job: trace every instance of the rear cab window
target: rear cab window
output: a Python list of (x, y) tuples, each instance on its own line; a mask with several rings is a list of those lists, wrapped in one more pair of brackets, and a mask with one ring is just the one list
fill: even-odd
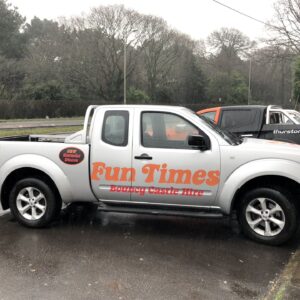
[(260, 121), (260, 111), (255, 109), (239, 109), (232, 110), (234, 109), (230, 109), (226, 110), (223, 110), (220, 124), (221, 128), (225, 129), (229, 131), (236, 132), (251, 131), (255, 131), (259, 129)]
[(286, 116), (283, 112), (279, 111), (270, 111), (269, 120), (269, 124), (283, 125), (287, 125), (294, 124), (294, 123), (290, 118), (287, 113), (287, 115)]
[(109, 111), (105, 112), (102, 129), (102, 135), (101, 133), (102, 141), (108, 144), (115, 146), (123, 147), (127, 146), (128, 142), (128, 138), (129, 116), (129, 111), (124, 111), (117, 110), (115, 111)]

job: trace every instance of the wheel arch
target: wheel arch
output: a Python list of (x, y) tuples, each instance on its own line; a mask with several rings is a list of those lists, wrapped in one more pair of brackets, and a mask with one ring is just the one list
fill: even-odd
[(23, 178), (32, 177), (45, 180), (54, 190), (57, 194), (60, 200), (71, 201), (73, 198), (70, 184), (68, 179), (61, 168), (49, 159), (38, 155), (21, 155), (13, 158), (5, 163), (2, 167), (0, 171), (0, 186), (1, 188), (0, 193), (1, 205), (4, 210), (9, 208), (8, 201), (8, 196), (9, 190), (15, 182)]
[(43, 172), (37, 169), (31, 168), (21, 168), (16, 170), (9, 174), (9, 175), (4, 182), (1, 191), (1, 204), (4, 210), (9, 208), (9, 195), (15, 184), (18, 181), (25, 178), (34, 178), (39, 179), (46, 183), (53, 191), (57, 200), (59, 201), (60, 206), (62, 202), (62, 198), (60, 193), (55, 183), (50, 176)]
[(293, 198), (294, 203), (299, 211), (300, 205), (299, 201), (295, 200), (300, 197), (300, 184), (292, 179), (283, 176), (273, 175), (267, 175), (265, 176), (260, 176), (252, 179), (243, 184), (235, 193), (231, 204), (230, 211), (231, 212), (237, 209), (240, 202), (241, 197), (248, 191), (255, 188), (262, 187), (280, 187), (285, 189), (289, 191)]
[(298, 175), (300, 166), (300, 164), (293, 161), (278, 159), (264, 159), (252, 161), (241, 166), (235, 170), (223, 180), (216, 201), (216, 205), (221, 207), (225, 214), (230, 214), (235, 206), (239, 196), (248, 188), (249, 189), (255, 186), (260, 186), (273, 184), (274, 185), (287, 187), (290, 191), (290, 184), (297, 191), (296, 194), (300, 196), (300, 179)]

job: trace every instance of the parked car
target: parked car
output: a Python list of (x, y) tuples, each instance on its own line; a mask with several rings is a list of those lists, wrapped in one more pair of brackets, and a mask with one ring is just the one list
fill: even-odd
[(197, 113), (206, 117), (222, 128), (240, 136), (245, 137), (251, 137), (295, 143), (300, 144), (300, 112), (293, 110), (287, 110), (277, 106), (248, 105), (250, 106), (229, 106), (210, 108), (198, 111)]
[(43, 227), (52, 222), (60, 212), (63, 203), (82, 202), (98, 203), (100, 210), (130, 213), (145, 213), (186, 216), (220, 218), (236, 212), (243, 231), (247, 236), (259, 242), (274, 245), (283, 243), (291, 238), (297, 229), (300, 185), (300, 154), (298, 145), (255, 139), (241, 139), (224, 132), (218, 127), (190, 110), (181, 107), (161, 106), (115, 106), (90, 106), (87, 111), (83, 130), (67, 137), (31, 136), (0, 141), (0, 198), (2, 207), (10, 210), (18, 222), (29, 227)]

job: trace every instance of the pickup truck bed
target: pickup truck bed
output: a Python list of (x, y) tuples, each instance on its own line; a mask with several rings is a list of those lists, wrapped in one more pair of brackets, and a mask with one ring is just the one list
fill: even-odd
[(38, 142), (59, 142), (64, 143), (65, 140), (68, 135), (64, 134), (65, 135), (28, 135), (16, 136), (12, 136), (4, 137), (0, 138), (0, 141), (19, 141)]

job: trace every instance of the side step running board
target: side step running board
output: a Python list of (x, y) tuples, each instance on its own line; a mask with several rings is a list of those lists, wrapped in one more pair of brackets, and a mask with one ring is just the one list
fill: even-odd
[(117, 206), (99, 206), (98, 209), (100, 211), (107, 212), (128, 213), (149, 214), (159, 215), (172, 216), (198, 217), (201, 218), (222, 218), (226, 216), (216, 210), (208, 211), (194, 211), (196, 210), (191, 211), (185, 210), (186, 211), (172, 210), (150, 209), (144, 208), (146, 209), (140, 208), (119, 207)]

